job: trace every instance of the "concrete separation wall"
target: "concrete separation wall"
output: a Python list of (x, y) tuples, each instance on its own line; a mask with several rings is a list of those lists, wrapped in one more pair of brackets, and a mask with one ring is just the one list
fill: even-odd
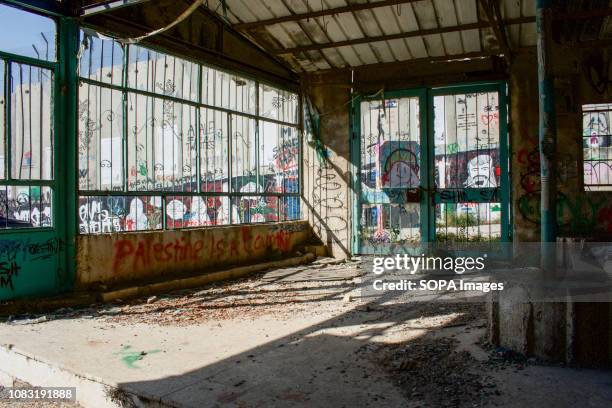
[(311, 230), (306, 221), (272, 224), (246, 225), (184, 230), (94, 235), (82, 235), (77, 237), (77, 262), (76, 285), (77, 289), (87, 289), (125, 285), (130, 283), (155, 280), (175, 276), (209, 272), (233, 266), (250, 264), (269, 261), (289, 256), (306, 244), (311, 237)]

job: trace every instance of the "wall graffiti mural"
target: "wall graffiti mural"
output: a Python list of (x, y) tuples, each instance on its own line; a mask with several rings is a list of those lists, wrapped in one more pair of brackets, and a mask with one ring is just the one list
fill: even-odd
[(50, 227), (53, 225), (52, 202), (52, 191), (50, 187), (40, 186), (2, 186), (0, 189), (0, 228), (20, 228), (43, 227)]
[(381, 169), (382, 175), (381, 184), (382, 188), (418, 188), (420, 183), (419, 171), (420, 169), (420, 147), (418, 143), (407, 141), (398, 142), (394, 141), (386, 141), (381, 145), (379, 154), (380, 158), (379, 169)]
[(499, 186), (500, 174), (499, 149), (490, 149), (482, 150), (478, 149), (472, 151), (458, 152), (451, 155), (440, 155), (435, 157), (435, 178), (436, 186), (443, 188), (494, 188)]

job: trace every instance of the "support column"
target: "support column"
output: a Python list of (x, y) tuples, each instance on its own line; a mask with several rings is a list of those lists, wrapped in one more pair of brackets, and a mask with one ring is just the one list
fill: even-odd
[(72, 290), (74, 286), (76, 263), (77, 205), (78, 198), (76, 192), (78, 187), (77, 172), (77, 147), (78, 143), (77, 136), (78, 132), (77, 125), (77, 61), (79, 29), (75, 19), (68, 17), (60, 17), (58, 51), (60, 91), (58, 97), (60, 109), (59, 117), (61, 121), (58, 154), (57, 160), (61, 163), (58, 167), (61, 171), (57, 174), (58, 188), (57, 194), (61, 196), (61, 201), (65, 204), (63, 209), (65, 221), (61, 227), (66, 245), (66, 258), (64, 263), (68, 279), (64, 284), (62, 290)]
[(541, 267), (546, 277), (550, 276), (554, 271), (556, 260), (555, 248), (556, 236), (556, 177), (555, 173), (556, 159), (556, 121), (553, 80), (550, 72), (551, 66), (551, 6), (552, 0), (537, 0), (536, 8), (538, 72), (539, 106), (539, 142), (541, 189)]

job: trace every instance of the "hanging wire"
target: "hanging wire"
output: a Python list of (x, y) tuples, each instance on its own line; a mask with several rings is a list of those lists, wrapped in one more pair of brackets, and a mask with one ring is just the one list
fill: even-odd
[[(167, 25), (161, 28), (152, 31), (137, 37), (130, 37), (126, 38), (116, 37), (111, 37), (119, 42), (123, 44), (136, 44), (149, 37), (159, 34), (168, 30), (172, 28), (183, 21), (197, 10), (200, 6), (205, 4), (207, 0), (195, 0), (187, 9), (180, 14), (177, 18)], [(227, 17), (227, 7), (224, 0), (221, 0), (221, 4), (223, 8), (226, 19)]]

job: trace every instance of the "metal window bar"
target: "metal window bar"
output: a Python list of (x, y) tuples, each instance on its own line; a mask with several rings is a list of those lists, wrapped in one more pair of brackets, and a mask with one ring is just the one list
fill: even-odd
[[(229, 75), (225, 75), (225, 78), (219, 86), (213, 86), (213, 92), (219, 91), (221, 93), (220, 98), (213, 98), (213, 103), (208, 104), (202, 103), (202, 94), (203, 90), (202, 83), (202, 66), (198, 65), (198, 81), (197, 101), (195, 102), (186, 99), (184, 94), (185, 90), (184, 82), (185, 70), (183, 65), (181, 76), (181, 85), (182, 97), (177, 97), (176, 93), (173, 97), (167, 97), (170, 95), (160, 95), (150, 91), (154, 82), (155, 74), (152, 73), (147, 83), (147, 89), (144, 91), (126, 86), (126, 82), (122, 82), (122, 86), (117, 86), (113, 83), (109, 84), (96, 84), (96, 80), (88, 80), (92, 85), (96, 85), (108, 88), (115, 88), (125, 93), (128, 91), (138, 94), (148, 96), (153, 100), (152, 104), (155, 104), (155, 99), (162, 99), (162, 110), (164, 111), (175, 103), (183, 105), (193, 105), (199, 108), (210, 109), (210, 111), (206, 112), (206, 117), (213, 113), (213, 126), (217, 121), (216, 112), (220, 111), (225, 113), (226, 130), (221, 129), (219, 136), (222, 140), (224, 133), (227, 137), (226, 143), (228, 144), (227, 153), (228, 188), (233, 182), (234, 170), (233, 162), (236, 158), (231, 154), (234, 150), (232, 136), (234, 132), (233, 125), (233, 113), (240, 110), (249, 111), (250, 101), (249, 86), (243, 87), (239, 92), (234, 80)], [(196, 170), (197, 188), (193, 191), (188, 192), (197, 194), (201, 192), (202, 186), (200, 173), (204, 169), (200, 162), (206, 157), (202, 157), (202, 145), (200, 141), (202, 130), (202, 122), (201, 124), (202, 113), (199, 109), (195, 109), (196, 121)], [(176, 126), (176, 119), (179, 119), (180, 129), (179, 133), (181, 146), (185, 147), (184, 132), (186, 128), (184, 123), (185, 119), (185, 113), (182, 109), (178, 118), (173, 118), (171, 124)], [(180, 150), (181, 157), (177, 159), (174, 150), (179, 148), (173, 144), (172, 147), (173, 151), (173, 155), (172, 159), (173, 165), (189, 163), (193, 164), (191, 157), (185, 160), (183, 150)], [(275, 123), (282, 126), (276, 126), (279, 131), (283, 132), (284, 125), (290, 125), (292, 131), (296, 131), (300, 127), (294, 123), (283, 123), (283, 120), (270, 119), (266, 118), (267, 121)], [(215, 192), (216, 194), (200, 194), (204, 197), (208, 196), (231, 197), (241, 197), (242, 195), (238, 193), (233, 193), (229, 190), (222, 192)], [(280, 137), (280, 144), (284, 143), (287, 138), (291, 137), (289, 132), (286, 134), (277, 135), (277, 145)], [(254, 115), (249, 112), (239, 112), (244, 116), (249, 117), (254, 119), (259, 119), (258, 112)], [(229, 218), (231, 219), (235, 214), (231, 207), (230, 200), (227, 200)], [(255, 138), (259, 139), (259, 122), (256, 120), (254, 124), (255, 128)], [(116, 196), (118, 193), (111, 191), (104, 192), (90, 191), (97, 196), (101, 193), (111, 194), (111, 196)], [(144, 193), (148, 196), (157, 194), (159, 196), (160, 191), (153, 191), (149, 192), (139, 192)], [(220, 110), (214, 101), (220, 99), (222, 107)], [(256, 96), (258, 92), (259, 84), (256, 81), (254, 85)], [(148, 154), (150, 149), (153, 156), (156, 154), (155, 149), (146, 148)], [(277, 196), (280, 198), (283, 194), (273, 194), (267, 193), (266, 196)], [(285, 194), (286, 196), (299, 197), (299, 192), (294, 194)], [(124, 136), (123, 145), (127, 152), (127, 141)], [(188, 151), (191, 147), (192, 139), (189, 139), (187, 145)], [(259, 151), (255, 149), (257, 163), (259, 160)], [(127, 171), (127, 158), (124, 162), (124, 171)], [(183, 185), (181, 189), (185, 192), (190, 189)], [(81, 190), (80, 194), (86, 194), (91, 192)], [(164, 198), (162, 201), (162, 207), (165, 207), (166, 201)], [(278, 213), (280, 210), (280, 206), (277, 202), (276, 207)], [(209, 133), (206, 129), (205, 138), (208, 139)], [(180, 166), (182, 174), (184, 175), (184, 166)], [(250, 157), (247, 153), (248, 160), (245, 160), (246, 163), (250, 162)], [(215, 154), (212, 161), (216, 162), (217, 158)], [(165, 217), (167, 211), (163, 210), (162, 215)], [(151, 72), (156, 70), (155, 64), (150, 64), (154, 66)], [(206, 184), (212, 182), (207, 177)], [(163, 177), (167, 176), (165, 167)], [(227, 81), (227, 90), (225, 90), (225, 81)], [(233, 102), (232, 99), (232, 86), (234, 86), (233, 93)], [(280, 119), (283, 119), (288, 115), (284, 114)], [(216, 132), (212, 135), (216, 139), (217, 137)], [(176, 73), (176, 67), (174, 64), (173, 69)], [(161, 198), (166, 197), (166, 194), (162, 194)], [(167, 152), (162, 151), (162, 157)], [(215, 176), (212, 181), (217, 180), (218, 178)], [(257, 173), (259, 170), (259, 166), (256, 166)], [(191, 87), (188, 92), (191, 96)], [(254, 106), (259, 109), (258, 103)], [(221, 156), (219, 160), (225, 161)], [(168, 100), (168, 105), (163, 103)], [(281, 217), (277, 214), (277, 220)], [(205, 159), (209, 162), (210, 157)], [(189, 87), (193, 86), (191, 81)], [(174, 160), (179, 160), (178, 164)], [(124, 181), (129, 177), (124, 177)], [(150, 52), (149, 54), (149, 63), (150, 61)], [(124, 194), (129, 191), (123, 191)], [(168, 224), (164, 221), (164, 225)], [(217, 75), (216, 70), (214, 75)], [(127, 116), (124, 112), (124, 117)], [(246, 102), (244, 99), (246, 96)], [(244, 122), (244, 118), (241, 120)], [(193, 194), (187, 194), (190, 196)], [(256, 99), (259, 100), (258, 96)]]

